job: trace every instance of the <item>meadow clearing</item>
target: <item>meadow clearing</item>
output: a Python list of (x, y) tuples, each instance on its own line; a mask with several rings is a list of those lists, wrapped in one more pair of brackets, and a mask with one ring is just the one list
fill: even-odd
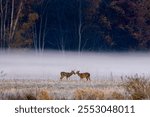
[(133, 76), (135, 77), (126, 77), (125, 79), (115, 80), (110, 80), (112, 79), (106, 80), (94, 80), (88, 81), (84, 79), (82, 80), (74, 80), (68, 79), (59, 80), (39, 79), (1, 79), (0, 82), (0, 99), (3, 100), (115, 100), (125, 100), (132, 99), (136, 100), (143, 99), (150, 99), (150, 83), (149, 79), (147, 79), (137, 76)]
[[(61, 81), (58, 80), (58, 81), (39, 79), (41, 80), (35, 79), (30, 80), (24, 79), (20, 79), (14, 80), (16, 79), (8, 80), (8, 79), (6, 80), (2, 79), (4, 80), (0, 80), (0, 99), (22, 99), (26, 98), (23, 96), (27, 95), (31, 95), (34, 97), (38, 97), (39, 93), (44, 92), (49, 95), (50, 98), (53, 99), (78, 99), (78, 97), (75, 97), (75, 93), (77, 93), (77, 91), (84, 90), (89, 90), (89, 93), (92, 93), (94, 90), (97, 91), (101, 90), (106, 92), (105, 98), (108, 99), (112, 97), (109, 97), (109, 93), (117, 90), (117, 92), (125, 93), (124, 92), (124, 90), (118, 85), (122, 82), (110, 81), (100, 80), (88, 81), (82, 80), (84, 81), (76, 80), (65, 80), (65, 79)], [(104, 99), (101, 97), (97, 97), (97, 99), (101, 98)], [(43, 98), (45, 98), (44, 96)]]

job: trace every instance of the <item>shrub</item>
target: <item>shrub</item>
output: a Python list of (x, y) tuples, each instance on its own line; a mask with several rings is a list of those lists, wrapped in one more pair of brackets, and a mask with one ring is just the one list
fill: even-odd
[(136, 76), (127, 77), (126, 81), (124, 81), (123, 86), (125, 89), (129, 97), (129, 99), (137, 100), (146, 99), (150, 99), (150, 84), (149, 80), (144, 78), (145, 77), (139, 77), (138, 75), (134, 75)]

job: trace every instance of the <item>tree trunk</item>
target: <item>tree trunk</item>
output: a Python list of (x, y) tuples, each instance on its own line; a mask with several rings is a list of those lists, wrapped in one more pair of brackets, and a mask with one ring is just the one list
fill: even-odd
[(12, 28), (12, 31), (10, 39), (12, 40), (14, 36), (16, 29), (17, 25), (20, 15), (20, 14), (22, 10), (23, 4), (22, 0), (19, 6), (16, 18), (14, 21), (14, 24)]
[(9, 31), (10, 29), (9, 34), (9, 42), (10, 44), (12, 40), (11, 36), (12, 38), (12, 33), (14, 20), (14, 0), (12, 0), (11, 9), (11, 13), (10, 26)]
[(2, 2), (4, 1), (0, 0), (0, 21), (1, 19), (0, 25), (1, 23), (0, 30), (0, 46), (2, 50), (3, 48), (3, 7)]
[(81, 50), (81, 46), (82, 36), (82, 6), (81, 2), (83, 1), (79, 0), (79, 21), (78, 34), (78, 50), (79, 54)]

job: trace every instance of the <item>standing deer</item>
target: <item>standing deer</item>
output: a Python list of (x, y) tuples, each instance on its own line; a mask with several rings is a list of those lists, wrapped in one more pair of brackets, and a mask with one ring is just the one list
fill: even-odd
[(69, 72), (61, 72), (60, 75), (61, 75), (60, 80), (61, 80), (66, 77), (66, 79), (67, 79), (74, 74), (75, 76), (75, 72), (73, 71)]
[(86, 79), (86, 80), (90, 80), (90, 73), (86, 72), (84, 73), (80, 73), (80, 71), (77, 71), (76, 73), (80, 78), (81, 79), (87, 78)]

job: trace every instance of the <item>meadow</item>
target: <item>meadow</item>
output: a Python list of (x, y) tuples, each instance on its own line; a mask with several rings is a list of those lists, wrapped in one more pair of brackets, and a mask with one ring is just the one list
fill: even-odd
[(67, 79), (57, 81), (46, 79), (10, 79), (1, 79), (0, 82), (0, 99), (3, 100), (127, 100), (131, 99), (136, 100), (146, 99), (150, 99), (150, 82), (148, 79), (137, 77), (139, 76), (135, 76), (133, 77), (128, 77), (124, 79), (115, 81), (116, 80), (99, 80), (87, 81), (83, 79), (84, 80), (65, 80)]
[[(0, 80), (0, 99), (25, 99), (28, 97), (25, 98), (25, 95), (32, 95), (32, 96), (37, 98), (42, 92), (45, 92), (46, 95), (48, 95), (50, 99), (78, 99), (75, 95), (78, 91), (83, 90), (89, 90), (89, 94), (90, 92), (91, 94), (92, 90), (95, 91), (93, 90), (99, 91), (100, 89), (103, 91), (105, 90), (107, 93), (112, 92), (116, 90), (122, 92), (124, 91), (118, 87), (118, 82), (112, 81), (104, 81), (106, 80), (100, 81), (88, 81), (82, 80), (84, 81), (70, 80), (65, 80), (65, 79), (61, 81), (46, 80), (40, 79), (41, 80), (35, 79), (30, 80), (22, 79), (17, 80), (13, 79), (14, 80)], [(43, 98), (45, 99), (45, 95)]]

